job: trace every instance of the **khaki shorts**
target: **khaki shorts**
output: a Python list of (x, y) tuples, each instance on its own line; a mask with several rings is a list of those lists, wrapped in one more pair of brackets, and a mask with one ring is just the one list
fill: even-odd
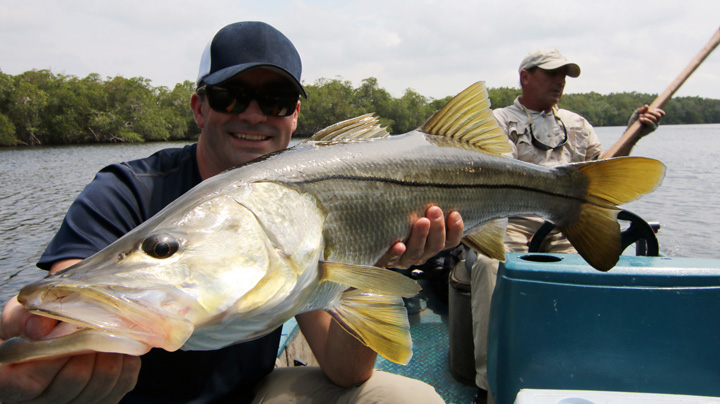
[(343, 388), (336, 385), (329, 380), (319, 367), (286, 367), (274, 369), (272, 373), (265, 378), (258, 387), (253, 404), (332, 404), (336, 403), (347, 404), (369, 404), (373, 403), (416, 404), (430, 403), (437, 404), (445, 403), (443, 399), (437, 394), (433, 387), (423, 382), (394, 374), (376, 370), (371, 378), (361, 385), (351, 388)]

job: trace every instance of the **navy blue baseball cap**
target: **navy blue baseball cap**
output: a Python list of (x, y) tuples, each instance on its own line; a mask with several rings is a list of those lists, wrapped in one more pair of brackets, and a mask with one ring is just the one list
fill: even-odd
[(300, 95), (307, 98), (306, 93), (300, 82), (302, 67), (301, 60), (298, 52), (290, 40), (275, 28), (263, 22), (238, 22), (226, 26), (216, 33), (203, 52), (197, 82), (198, 87), (204, 83), (211, 85), (217, 85), (251, 68), (262, 67), (276, 71), (284, 75), (294, 84)]

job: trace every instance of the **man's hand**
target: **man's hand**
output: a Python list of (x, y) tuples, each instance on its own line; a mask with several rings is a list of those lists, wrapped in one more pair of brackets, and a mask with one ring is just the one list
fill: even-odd
[(620, 139), (601, 154), (600, 158), (605, 159), (625, 156), (629, 156), (634, 146), (640, 139), (656, 130), (661, 119), (665, 114), (664, 110), (657, 108), (650, 108), (647, 104), (634, 111), (629, 120), (628, 125), (629, 129), (635, 121), (639, 121), (642, 125), (638, 131), (633, 131), (631, 136), (626, 131)]
[(417, 220), (413, 225), (409, 239), (405, 243), (399, 242), (393, 245), (383, 257), (378, 261), (377, 266), (382, 267), (406, 268), (410, 266), (422, 264), (441, 251), (458, 245), (462, 238), (464, 228), (461, 216), (457, 211), (449, 212), (446, 224), (442, 209), (436, 206), (432, 206), (427, 209), (424, 217)]
[[(140, 357), (107, 353), (93, 353), (45, 360), (40, 360), (8, 365), (0, 365), (0, 402), (5, 403), (25, 402), (32, 403), (44, 403), (93, 402), (116, 403), (135, 386), (140, 367)], [(53, 330), (58, 321), (34, 315), (25, 310), (14, 298), (7, 302), (2, 314), (0, 325), (0, 339), (4, 340), (14, 336), (24, 335), (32, 339), (40, 339)]]
[(651, 108), (647, 105), (645, 105), (637, 110), (639, 115), (638, 120), (639, 118), (640, 122), (646, 125), (657, 125), (661, 119), (665, 116), (665, 111), (661, 109), (657, 108)]
[(647, 105), (644, 105), (636, 110), (630, 118), (628, 126), (630, 126), (636, 120), (643, 124), (643, 126), (638, 135), (638, 140), (654, 131), (658, 128), (659, 122), (665, 114), (664, 110), (657, 108), (651, 108)]

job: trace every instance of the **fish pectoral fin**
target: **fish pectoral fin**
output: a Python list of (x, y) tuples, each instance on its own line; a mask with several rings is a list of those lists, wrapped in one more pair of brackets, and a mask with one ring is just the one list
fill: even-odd
[(348, 332), (380, 355), (393, 362), (404, 365), (408, 363), (412, 356), (412, 341), (410, 333), (410, 327), (403, 301), (400, 297), (379, 295), (368, 293), (355, 289), (351, 289), (344, 292), (339, 304), (330, 312), (334, 319)]
[(621, 233), (620, 225), (617, 221), (618, 205), (630, 202), (645, 194), (654, 190), (661, 182), (665, 173), (665, 165), (657, 160), (639, 157), (623, 157), (569, 165), (557, 169), (564, 170), (577, 170), (587, 177), (587, 193), (585, 197), (586, 202), (581, 205), (577, 220), (570, 224), (558, 224), (558, 227), (578, 252), (591, 266), (601, 271), (607, 271), (617, 263), (622, 252)]
[(378, 267), (326, 262), (319, 262), (319, 268), (321, 275), (321, 281), (329, 281), (355, 288), (362, 291), (375, 293), (392, 296), (412, 297), (418, 293), (421, 289), (417, 282), (397, 272), (387, 269)]
[(487, 91), (483, 82), (476, 82), (454, 97), (442, 108), (434, 114), (418, 129), (422, 132), (459, 141), (458, 145), (471, 149), (498, 156), (512, 151), (509, 140), (497, 123), (490, 108), (490, 102)]
[(375, 117), (371, 112), (360, 116), (339, 122), (325, 128), (317, 132), (306, 141), (323, 141), (327, 142), (332, 141), (337, 142), (359, 140), (380, 139), (388, 137), (389, 135), (385, 128), (379, 125), (379, 118)]
[(469, 247), (476, 251), (481, 252), (489, 257), (501, 261), (505, 261), (505, 253), (504, 238), (508, 223), (507, 218), (503, 218), (493, 220), (482, 225), (463, 238), (462, 242)]
[(71, 334), (55, 338), (40, 340), (31, 340), (24, 337), (15, 337), (7, 340), (0, 347), (0, 365), (5, 364), (23, 362), (33, 360), (80, 354), (94, 351), (126, 354), (138, 356), (146, 353), (152, 348), (141, 342), (125, 337), (94, 329), (84, 329)]
[(422, 289), (414, 280), (394, 271), (377, 267), (325, 262), (319, 262), (321, 280), (346, 285), (353, 288), (345, 291), (338, 303), (330, 312), (338, 323), (347, 331), (376, 352), (391, 361), (402, 364), (407, 364), (412, 356), (412, 343), (406, 311), (401, 297), (412, 297)]

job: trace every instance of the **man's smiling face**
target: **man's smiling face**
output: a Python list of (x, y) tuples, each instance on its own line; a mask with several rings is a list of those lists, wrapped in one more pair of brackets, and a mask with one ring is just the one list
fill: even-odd
[[(228, 169), (242, 165), (260, 156), (286, 148), (296, 127), (299, 110), (299, 102), (291, 115), (284, 117), (268, 116), (262, 112), (256, 100), (252, 100), (246, 109), (239, 113), (218, 112), (210, 107), (207, 96), (201, 96), (195, 93), (191, 102), (196, 121), (202, 131), (198, 144), (198, 162), (203, 179)], [(245, 71), (222, 85), (228, 87), (246, 87), (257, 93), (262, 91), (273, 92), (293, 91), (293, 84), (284, 75), (275, 71), (259, 67)]]

